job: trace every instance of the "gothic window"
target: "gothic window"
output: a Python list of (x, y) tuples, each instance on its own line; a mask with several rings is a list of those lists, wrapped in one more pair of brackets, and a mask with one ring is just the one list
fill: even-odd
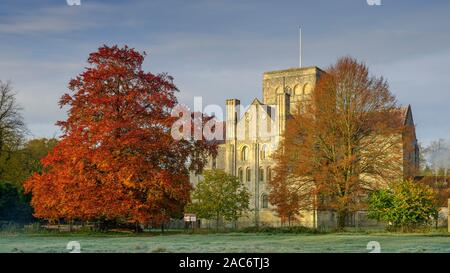
[(238, 173), (238, 177), (241, 182), (243, 182), (244, 178), (243, 180), (243, 172), (242, 168), (239, 168)]
[(264, 209), (268, 208), (269, 206), (269, 199), (267, 194), (263, 194), (261, 199), (263, 200), (261, 201), (262, 203), (261, 207)]
[(259, 170), (259, 181), (262, 182), (264, 181), (264, 169), (260, 167)]
[(246, 181), (249, 182), (251, 181), (251, 170), (252, 169), (248, 168), (246, 170)]
[(248, 159), (249, 152), (249, 148), (246, 146), (244, 146), (241, 151), (241, 161), (247, 161)]

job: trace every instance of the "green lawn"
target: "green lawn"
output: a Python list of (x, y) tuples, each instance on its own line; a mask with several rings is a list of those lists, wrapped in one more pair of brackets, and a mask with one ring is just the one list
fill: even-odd
[(450, 252), (450, 235), (446, 234), (437, 235), (415, 234), (375, 234), (371, 235), (346, 233), (342, 234), (326, 234), (322, 235), (308, 234), (259, 234), (249, 233), (209, 234), (204, 235), (200, 234), (189, 235), (185, 234), (142, 236), (107, 235), (103, 236), (72, 235), (66, 234), (62, 236), (48, 235), (6, 234), (0, 234), (0, 252), (68, 252), (66, 246), (69, 241), (79, 241), (82, 252), (209, 252), (370, 252), (366, 249), (368, 241), (376, 241), (380, 243), (382, 252)]

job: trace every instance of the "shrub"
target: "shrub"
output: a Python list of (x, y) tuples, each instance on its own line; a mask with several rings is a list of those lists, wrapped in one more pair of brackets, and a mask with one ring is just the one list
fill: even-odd
[(434, 198), (434, 192), (430, 187), (410, 180), (406, 180), (399, 183), (394, 184), (391, 188), (383, 190), (379, 190), (372, 193), (369, 198), (369, 209), (368, 217), (377, 220), (389, 223), (388, 227), (395, 230), (400, 229), (406, 231), (416, 230), (430, 224), (437, 211), (437, 207)]

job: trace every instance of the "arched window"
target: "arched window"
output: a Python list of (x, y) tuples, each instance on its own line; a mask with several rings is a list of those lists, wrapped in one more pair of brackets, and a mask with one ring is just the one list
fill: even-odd
[(259, 169), (259, 180), (260, 182), (264, 182), (264, 170), (261, 166)]
[(248, 159), (249, 152), (249, 148), (246, 146), (244, 146), (241, 151), (241, 161), (247, 161)]
[(261, 200), (261, 204), (262, 202), (261, 206), (263, 209), (267, 209), (269, 206), (269, 199), (267, 194), (263, 194)]
[(241, 182), (243, 182), (244, 179), (243, 174), (244, 176), (242, 168), (239, 168), (238, 171), (238, 177)]
[(300, 85), (298, 84), (294, 86), (294, 94), (297, 95), (301, 95), (302, 91), (301, 89), (302, 89)]
[(267, 155), (267, 147), (268, 146), (264, 145), (261, 147), (260, 154), (260, 160), (265, 160)]
[(251, 170), (252, 169), (248, 168), (246, 170), (246, 181), (249, 182), (251, 181)]
[(310, 95), (312, 91), (312, 87), (311, 84), (307, 83), (306, 83), (303, 88), (302, 96), (303, 98), (301, 99), (305, 100), (303, 99), (308, 99), (308, 98)]
[(270, 167), (267, 167), (266, 172), (266, 182), (271, 180), (271, 171)]

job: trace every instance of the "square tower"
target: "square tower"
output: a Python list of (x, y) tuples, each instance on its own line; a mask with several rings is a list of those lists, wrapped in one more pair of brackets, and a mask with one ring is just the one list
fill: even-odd
[(293, 68), (289, 69), (265, 72), (263, 75), (263, 103), (270, 105), (277, 105), (278, 95), (286, 93), (290, 96), (290, 112), (296, 109), (296, 103), (297, 103), (308, 98), (320, 76), (324, 71), (314, 66), (315, 67)]

